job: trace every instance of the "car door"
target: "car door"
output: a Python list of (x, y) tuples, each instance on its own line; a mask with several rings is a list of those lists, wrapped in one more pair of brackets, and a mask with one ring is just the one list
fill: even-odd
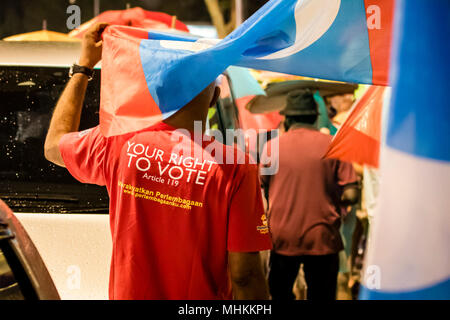
[(0, 200), (0, 300), (59, 300), (59, 295), (46, 267), (35, 247), (25, 230), (9, 208), (4, 202)]
[[(112, 249), (109, 225), (109, 198), (105, 187), (80, 183), (64, 168), (56, 166), (44, 158), (44, 142), (53, 109), (68, 80), (68, 66), (37, 64), (30, 62), (26, 65), (4, 64), (0, 61), (0, 139), (0, 188), (0, 198), (9, 206), (32, 240), (44, 262), (62, 299), (108, 299), (109, 266)], [(94, 78), (89, 84), (83, 106), (80, 128), (82, 130), (96, 126), (99, 122), (100, 70), (95, 68)], [(48, 50), (41, 55), (56, 55), (47, 43)]]

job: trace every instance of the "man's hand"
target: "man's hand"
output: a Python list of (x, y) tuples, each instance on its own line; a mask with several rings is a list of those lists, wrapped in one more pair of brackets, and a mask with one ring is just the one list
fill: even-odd
[(79, 65), (87, 67), (91, 69), (101, 60), (102, 50), (102, 40), (101, 36), (103, 32), (108, 25), (107, 23), (97, 23), (88, 29), (88, 31), (83, 35), (81, 54), (79, 61)]
[[(60, 166), (64, 166), (64, 162), (59, 147), (59, 143), (63, 135), (72, 132), (78, 131), (80, 120), (82, 107), (88, 83), (88, 76), (78, 73), (73, 75), (60, 97), (55, 108), (50, 124), (45, 143), (44, 152), (46, 159)], [(101, 35), (107, 25), (104, 23), (98, 23), (91, 27), (85, 34), (82, 44), (82, 51), (79, 64), (92, 69), (101, 59), (102, 46)]]

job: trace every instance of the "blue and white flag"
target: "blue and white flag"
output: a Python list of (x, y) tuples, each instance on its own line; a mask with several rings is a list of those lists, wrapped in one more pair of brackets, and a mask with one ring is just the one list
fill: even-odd
[(271, 0), (233, 32), (223, 40), (197, 39), (188, 36), (150, 32), (140, 29), (121, 26), (109, 26), (103, 34), (102, 76), (100, 121), (102, 134), (108, 136), (137, 130), (168, 117), (180, 109), (231, 65), (334, 80), (383, 85), (388, 84), (388, 78), (393, 0)]
[(450, 68), (449, 56), (450, 48), (450, 2), (446, 0), (425, 1), (421, 0), (399, 0), (397, 4), (394, 31), (393, 65), (391, 71), (393, 87), (389, 112), (385, 144), (381, 151), (381, 180), (379, 202), (374, 221), (365, 262), (364, 284), (359, 298), (366, 299), (450, 299), (450, 112), (449, 100), (450, 86), (449, 82)]

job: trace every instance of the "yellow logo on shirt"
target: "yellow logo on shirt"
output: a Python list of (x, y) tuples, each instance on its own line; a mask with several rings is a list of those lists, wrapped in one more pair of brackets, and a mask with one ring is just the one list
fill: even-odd
[(262, 225), (258, 226), (257, 225), (257, 230), (262, 234), (267, 234), (269, 232), (268, 228), (268, 224), (266, 215), (264, 213), (261, 217)]

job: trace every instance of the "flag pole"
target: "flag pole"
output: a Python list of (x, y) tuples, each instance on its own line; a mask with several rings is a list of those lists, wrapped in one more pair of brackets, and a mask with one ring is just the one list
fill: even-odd
[(242, 0), (235, 0), (236, 19), (236, 27), (237, 27), (242, 24), (244, 19), (243, 14), (243, 4)]

